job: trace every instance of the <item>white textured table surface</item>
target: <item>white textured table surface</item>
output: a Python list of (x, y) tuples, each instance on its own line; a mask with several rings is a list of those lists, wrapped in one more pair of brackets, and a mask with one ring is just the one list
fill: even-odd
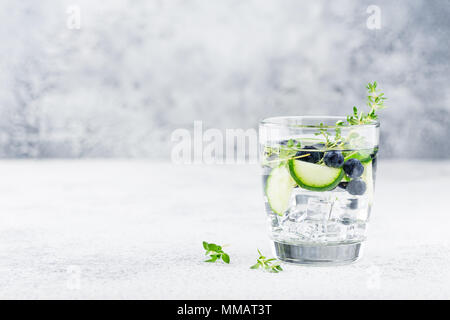
[[(257, 258), (256, 247), (269, 254), (270, 247), (267, 238), (260, 183), (259, 168), (255, 166), (180, 166), (142, 161), (119, 161), (92, 160), (84, 161), (0, 161), (0, 298), (70, 298), (221, 299), (398, 298), (450, 298), (450, 215), (449, 204), (450, 162), (422, 162), (380, 161), (379, 166), (374, 212), (363, 259), (353, 265), (338, 267), (304, 267), (287, 265), (281, 274), (270, 274), (247, 269)], [(203, 263), (202, 240), (229, 244), (228, 250), (232, 260), (231, 265)]]

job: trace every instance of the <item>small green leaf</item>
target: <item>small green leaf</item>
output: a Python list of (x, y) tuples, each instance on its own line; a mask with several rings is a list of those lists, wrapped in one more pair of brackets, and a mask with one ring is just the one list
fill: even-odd
[(287, 147), (292, 148), (294, 146), (294, 142), (293, 139), (290, 139), (287, 144)]
[(218, 250), (218, 246), (215, 244), (211, 243), (208, 245), (208, 249), (211, 251), (216, 251)]
[(230, 258), (228, 254), (224, 253), (222, 255), (222, 259), (225, 263), (229, 264), (230, 262)]
[(208, 243), (204, 241), (203, 242), (203, 248), (206, 250), (208, 250)]
[(211, 258), (207, 260), (204, 261), (207, 262), (211, 262), (212, 263), (216, 261), (217, 260), (217, 256), (211, 256)]

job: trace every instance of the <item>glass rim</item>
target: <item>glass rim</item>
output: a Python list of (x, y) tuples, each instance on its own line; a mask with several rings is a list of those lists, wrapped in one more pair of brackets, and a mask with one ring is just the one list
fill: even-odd
[[(374, 127), (376, 128), (380, 126), (380, 122), (377, 120), (373, 120), (369, 123), (365, 124), (351, 125), (347, 123), (343, 125), (332, 125), (320, 126), (320, 122), (328, 120), (333, 120), (336, 122), (340, 120), (346, 122), (347, 118), (344, 116), (324, 116), (315, 115), (311, 116), (279, 116), (264, 118), (258, 123), (263, 126), (274, 127), (280, 127), (303, 128), (312, 128), (310, 129), (319, 128), (346, 128), (369, 127)], [(311, 125), (288, 123), (284, 122), (284, 120), (310, 120), (317, 119), (318, 123), (317, 125)]]

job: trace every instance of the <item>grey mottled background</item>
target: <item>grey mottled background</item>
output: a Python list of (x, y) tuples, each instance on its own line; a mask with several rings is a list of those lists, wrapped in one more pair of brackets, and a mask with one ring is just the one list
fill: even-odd
[[(347, 114), (353, 105), (364, 105), (364, 86), (368, 81), (377, 80), (388, 96), (390, 109), (382, 113), (382, 157), (450, 158), (450, 117), (449, 62), (450, 0), (357, 1), (241, 0), (62, 1), (50, 0), (30, 1), (1, 0), (0, 22), (0, 157), (134, 157), (169, 158), (171, 146), (170, 133), (177, 128), (192, 128), (193, 120), (203, 120), (205, 127), (228, 128), (256, 128), (259, 119), (271, 115)], [(367, 8), (371, 3), (381, 8), (381, 31), (366, 28)], [(67, 29), (68, 5), (78, 5), (81, 10), (81, 30)]]

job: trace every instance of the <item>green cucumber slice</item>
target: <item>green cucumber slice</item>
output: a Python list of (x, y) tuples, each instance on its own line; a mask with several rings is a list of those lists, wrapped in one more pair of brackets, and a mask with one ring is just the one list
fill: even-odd
[(296, 184), (292, 178), (288, 169), (285, 164), (278, 167), (272, 169), (268, 178), (266, 184), (265, 192), (270, 206), (272, 210), (279, 215), (283, 215), (283, 213), (287, 210), (289, 206), (289, 202), (292, 190)]
[(289, 162), (289, 167), (292, 178), (297, 182), (299, 186), (305, 189), (313, 191), (326, 191), (334, 189), (342, 179), (344, 175), (343, 168), (332, 168), (324, 165), (320, 165), (292, 159)]

